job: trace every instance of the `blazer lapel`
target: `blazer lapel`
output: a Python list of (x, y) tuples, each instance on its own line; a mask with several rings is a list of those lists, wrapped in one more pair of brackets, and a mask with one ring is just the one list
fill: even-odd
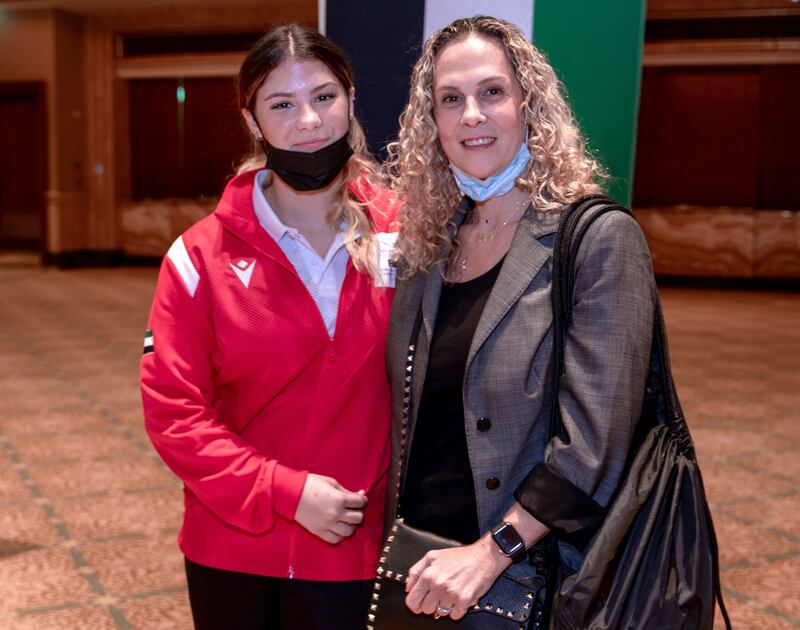
[(554, 233), (557, 228), (559, 215), (555, 213), (545, 213), (537, 212), (529, 206), (517, 229), (496, 281), (485, 306), (475, 331), (468, 356), (465, 373), (466, 374), (475, 356), (492, 332), (510, 309), (518, 300), (553, 252), (537, 240), (544, 235)]
[[(430, 341), (433, 337), (441, 292), (444, 281), (441, 271), (441, 267), (437, 265), (430, 272), (424, 282), (424, 288), (422, 299), (423, 329), (415, 361), (412, 397), (413, 409), (417, 409), (427, 367), (427, 363)], [(449, 231), (452, 239), (474, 203), (467, 197), (463, 197), (453, 217), (453, 223), (450, 227)]]
[(422, 297), (422, 308), (423, 324), (426, 337), (431, 340), (433, 334), (443, 282), (442, 274), (435, 268), (427, 277), (424, 282), (424, 291)]
[[(435, 326), (443, 280), (439, 268), (435, 267), (425, 276), (417, 275), (399, 284), (395, 292), (392, 310), (392, 318), (401, 317), (403, 323), (397, 327), (399, 339), (390, 334), (390, 348), (395, 344), (402, 346), (402, 352), (391, 352), (391, 360), (400, 361), (400, 353), (405, 358), (413, 326), (418, 310), (422, 309), (422, 325), (418, 338), (413, 341), (416, 345), (411, 388), (411, 412), (408, 422), (405, 453), (405, 461), (401, 463), (401, 479), (405, 478), (405, 467), (410, 449), (427, 368), (429, 348)], [(464, 198), (454, 216), (454, 225), (450, 231), (454, 232), (464, 219), (470, 206), (470, 199)], [(405, 391), (405, 382), (394, 382), (395, 391)]]
[[(441, 263), (431, 270), (426, 279), (422, 303), (423, 317), (423, 322), (427, 338), (431, 339), (433, 334), (438, 310), (439, 301), (443, 284), (443, 277), (441, 271)], [(453, 220), (453, 225), (451, 225), (449, 231), (452, 238), (465, 218), (472, 205), (470, 198), (464, 197), (455, 213)]]
[[(398, 282), (394, 295), (392, 306), (392, 325), (390, 324), (387, 354), (387, 360), (396, 366), (403, 366), (402, 370), (390, 370), (392, 377), (392, 391), (393, 413), (397, 419), (405, 407), (404, 398), (408, 395), (405, 366), (409, 343), (413, 343), (415, 347), (411, 389), (410, 414), (408, 418), (405, 437), (401, 435), (399, 422), (393, 422), (392, 435), (394, 453), (400, 453), (400, 445), (404, 440), (403, 459), (392, 464), (399, 467), (401, 486), (404, 479), (427, 367), (429, 346), (438, 306), (438, 295), (441, 289), (441, 281), (438, 282), (438, 288), (431, 278), (441, 277), (435, 270), (426, 277), (417, 276)], [(411, 340), (414, 323), (421, 308), (423, 313), (423, 321), (417, 339)], [(435, 298), (428, 294), (431, 290), (436, 292)], [(397, 507), (390, 505), (390, 509)]]

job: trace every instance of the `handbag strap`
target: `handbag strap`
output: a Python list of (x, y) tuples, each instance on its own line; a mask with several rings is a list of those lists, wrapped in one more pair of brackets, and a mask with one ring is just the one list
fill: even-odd
[[(590, 226), (598, 219), (609, 212), (620, 211), (632, 216), (631, 212), (610, 198), (602, 195), (591, 195), (575, 201), (564, 210), (560, 219), (554, 244), (551, 298), (554, 337), (553, 346), (554, 376), (551, 389), (552, 402), (549, 431), (550, 439), (562, 433), (564, 426), (557, 398), (564, 369), (564, 351), (567, 330), (572, 316), (573, 296), (576, 277), (575, 264), (578, 250)], [(668, 424), (674, 439), (679, 440), (681, 448), (694, 456), (691, 440), (671, 373), (665, 325), (660, 300), (657, 295), (654, 308), (653, 340), (652, 349), (658, 355), (661, 383), (666, 399)], [(705, 520), (711, 546), (713, 590), (727, 630), (732, 628), (721, 590), (718, 544), (709, 509), (705, 510)], [(595, 211), (581, 223), (582, 217), (593, 210)]]
[(404, 476), (403, 472), (404, 468), (405, 452), (412, 401), (412, 394), (413, 372), (417, 345), (422, 323), (422, 305), (420, 304), (416, 314), (408, 344), (403, 381), (403, 403), (402, 408), (398, 458), (399, 464), (397, 468), (396, 490), (397, 496), (395, 517), (397, 518), (402, 494), (402, 487)]

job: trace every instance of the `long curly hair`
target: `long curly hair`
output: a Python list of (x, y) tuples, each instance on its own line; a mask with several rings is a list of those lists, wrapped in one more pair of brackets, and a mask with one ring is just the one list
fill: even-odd
[(433, 85), (437, 57), (447, 45), (473, 35), (498, 43), (506, 54), (522, 91), (521, 116), (529, 130), (527, 145), (531, 154), (528, 165), (516, 181), (517, 186), (529, 193), (534, 208), (539, 211), (556, 211), (582, 195), (600, 193), (606, 173), (599, 163), (589, 155), (571, 110), (561, 93), (562, 86), (543, 54), (531, 44), (517, 27), (506, 21), (486, 16), (457, 19), (431, 36), (413, 70), (408, 104), (401, 115), (398, 140), (388, 146), (384, 173), (391, 187), (405, 201), (398, 217), (402, 227), (397, 250), (404, 260), (405, 274), (427, 273), (439, 262), (450, 257), (455, 247), (451, 227), (461, 196), (440, 143), (434, 114)]
[[(291, 58), (318, 60), (325, 64), (339, 81), (347, 96), (354, 85), (354, 73), (345, 53), (330, 40), (311, 27), (295, 24), (288, 24), (270, 30), (256, 42), (241, 65), (237, 83), (240, 107), (254, 114), (256, 93), (272, 71), (284, 61)], [(371, 222), (364, 208), (374, 201), (379, 185), (378, 166), (369, 152), (364, 132), (356, 118), (351, 117), (348, 141), (354, 152), (343, 169), (343, 182), (337, 194), (335, 203), (325, 219), (335, 228), (343, 224), (347, 225), (343, 240), (355, 267), (376, 277), (380, 276), (373, 251), (376, 246), (372, 233)], [(262, 144), (251, 137), (251, 150), (236, 169), (238, 173), (265, 166), (266, 158)], [(351, 187), (359, 190), (364, 199), (360, 201), (351, 191)]]

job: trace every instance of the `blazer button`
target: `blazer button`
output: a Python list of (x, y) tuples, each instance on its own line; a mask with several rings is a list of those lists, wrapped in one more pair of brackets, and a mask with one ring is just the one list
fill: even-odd
[(485, 481), (485, 485), (487, 489), (492, 490), (497, 490), (500, 486), (500, 480), (495, 477), (491, 477)]
[(480, 432), (486, 432), (490, 430), (491, 426), (491, 420), (487, 417), (481, 417), (477, 422), (477, 427)]

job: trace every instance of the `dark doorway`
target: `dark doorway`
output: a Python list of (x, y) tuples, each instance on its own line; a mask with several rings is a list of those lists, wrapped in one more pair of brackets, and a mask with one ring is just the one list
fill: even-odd
[(800, 210), (800, 153), (797, 149), (800, 136), (800, 118), (796, 114), (800, 95), (800, 65), (647, 67), (643, 72), (633, 206), (642, 208), (686, 204), (692, 206), (725, 206), (794, 211)]
[(45, 226), (45, 194), (47, 174), (45, 83), (0, 83), (0, 248), (43, 251)]
[(130, 81), (132, 199), (145, 199), (217, 197), (221, 194), (237, 163), (243, 159), (250, 148), (250, 139), (239, 111), (234, 80), (228, 77), (165, 79), (143, 79)]

